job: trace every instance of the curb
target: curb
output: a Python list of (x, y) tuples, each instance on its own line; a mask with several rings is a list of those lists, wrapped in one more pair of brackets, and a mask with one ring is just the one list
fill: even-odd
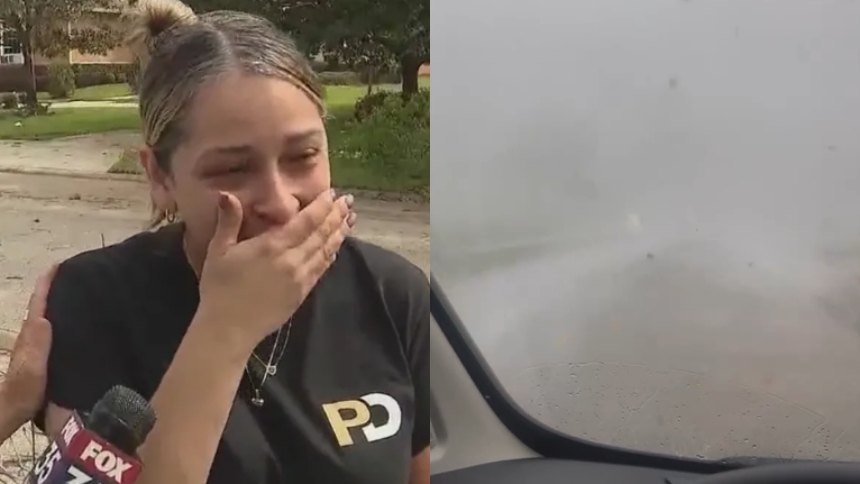
[[(60, 176), (69, 178), (116, 181), (139, 183), (146, 183), (142, 175), (109, 173), (78, 172), (69, 170), (38, 168), (12, 167), (0, 167), (0, 173), (42, 176)], [(429, 209), (430, 201), (429, 196), (425, 197), (420, 195), (377, 191), (334, 186), (339, 190), (349, 191), (357, 198), (370, 200), (413, 203), (419, 205), (426, 205)]]
[(71, 178), (86, 179), (124, 181), (139, 183), (144, 183), (145, 181), (141, 176), (128, 174), (98, 173), (89, 173), (58, 169), (35, 168), (13, 167), (0, 167), (0, 173), (46, 176), (61, 176)]

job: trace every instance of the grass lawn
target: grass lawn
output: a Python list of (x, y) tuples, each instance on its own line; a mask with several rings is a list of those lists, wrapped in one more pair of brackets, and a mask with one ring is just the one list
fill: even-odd
[[(123, 102), (134, 101), (134, 96), (131, 92), (127, 84), (110, 84), (112, 85), (95, 86), (76, 90), (73, 96), (66, 101), (108, 101), (117, 100)], [(360, 86), (330, 86), (326, 88), (326, 101), (330, 108), (335, 108), (346, 105), (352, 105), (366, 93), (366, 87)], [(396, 89), (400, 86), (394, 85), (380, 85), (378, 89)]]
[(109, 100), (117, 98), (126, 98), (133, 101), (135, 97), (126, 83), (114, 84), (98, 86), (93, 86), (84, 88), (76, 89), (70, 100), (85, 101), (90, 101)]
[(125, 107), (112, 107), (110, 108), (93, 108), (57, 109), (51, 115), (26, 118), (22, 119), (11, 113), (0, 113), (0, 139), (37, 140), (121, 130), (139, 129), (140, 123), (137, 109)]
[[(126, 83), (119, 83), (75, 89), (75, 93), (69, 99), (52, 101), (103, 101), (115, 100), (119, 102), (126, 102), (133, 101), (134, 97)], [(326, 91), (326, 101), (331, 109), (346, 105), (352, 105), (360, 98), (366, 94), (366, 86), (327, 86)], [(377, 86), (373, 89), (398, 90), (400, 85), (386, 84)], [(420, 82), (421, 88), (429, 88), (429, 77), (421, 77)], [(39, 93), (39, 99), (47, 101), (51, 100), (47, 93)]]
[(39, 93), (38, 98), (45, 101), (101, 101), (112, 100), (118, 98), (125, 98), (132, 101), (134, 97), (127, 83), (114, 84), (94, 86), (76, 89), (74, 93), (69, 99), (59, 100), (51, 99), (47, 93)]
[[(10, 113), (0, 112), (0, 139), (47, 139), (84, 134), (133, 129), (137, 129), (139, 125), (137, 110), (129, 107), (115, 107), (105, 108), (81, 107), (56, 109), (52, 115), (20, 119)], [(337, 118), (349, 117), (343, 113), (351, 109), (355, 102), (366, 94), (366, 86), (327, 86), (326, 91), (326, 104)], [(126, 84), (101, 85), (77, 90), (73, 100), (87, 101), (104, 100), (119, 96), (130, 95)], [(381, 85), (378, 89), (398, 89), (398, 85)], [(429, 79), (422, 81), (424, 86), (429, 86)], [(23, 126), (16, 126), (19, 121)]]
[[(345, 150), (339, 148), (348, 142), (353, 131), (350, 127), (354, 103), (366, 93), (366, 86), (329, 86), (326, 90), (326, 101), (330, 114), (327, 124), (329, 134), (332, 170), (333, 176), (339, 187), (397, 192), (420, 192), (425, 191), (430, 179), (411, 179), (406, 177), (388, 176), (383, 179), (376, 173), (369, 170), (360, 163), (343, 154)], [(133, 130), (141, 128), (137, 109), (132, 107), (69, 107), (54, 110), (52, 114), (22, 119), (9, 112), (0, 112), (0, 139), (39, 140), (121, 130)], [(81, 89), (76, 92), (74, 100), (103, 100), (129, 94), (126, 85), (118, 84)], [(110, 173), (140, 173), (136, 151), (130, 148), (110, 169)], [(398, 89), (397, 85), (385, 85), (381, 89)], [(429, 79), (423, 85), (429, 87)]]
[[(327, 86), (325, 96), (328, 107), (333, 110), (347, 106), (352, 107), (358, 99), (366, 95), (367, 91), (366, 86)], [(374, 90), (396, 90), (400, 89), (400, 85), (388, 84), (374, 86)], [(421, 88), (430, 88), (430, 83), (429, 77), (422, 77), (419, 84)]]

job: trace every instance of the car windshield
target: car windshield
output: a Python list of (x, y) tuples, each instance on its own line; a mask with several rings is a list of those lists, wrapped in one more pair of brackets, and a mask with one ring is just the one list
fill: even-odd
[(860, 28), (860, 3), (823, 0), (697, 2), (622, 0), (499, 2), (489, 11), (476, 0), (459, 0), (433, 40), (439, 62), (433, 100), (432, 269), (462, 321), (506, 391), (521, 408), (545, 424), (570, 435), (627, 448), (702, 459), (743, 455), (830, 460), (860, 460), (860, 377), (860, 255)]

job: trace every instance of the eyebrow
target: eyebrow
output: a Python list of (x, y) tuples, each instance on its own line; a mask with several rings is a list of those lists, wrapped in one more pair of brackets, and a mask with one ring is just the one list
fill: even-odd
[[(305, 143), (310, 141), (314, 141), (321, 138), (323, 134), (323, 130), (316, 128), (286, 134), (283, 139), (283, 143), (287, 145)], [(223, 146), (215, 147), (208, 149), (203, 153), (203, 157), (207, 157), (213, 155), (227, 155), (246, 154), (255, 151), (253, 145), (243, 144), (244, 145)]]
[(323, 130), (316, 128), (312, 128), (301, 131), (290, 133), (284, 136), (284, 144), (290, 145), (291, 144), (296, 144), (316, 140), (322, 138)]
[(250, 145), (237, 145), (233, 146), (226, 146), (216, 147), (208, 149), (204, 152), (204, 156), (216, 154), (241, 154), (248, 153), (253, 151), (253, 147)]

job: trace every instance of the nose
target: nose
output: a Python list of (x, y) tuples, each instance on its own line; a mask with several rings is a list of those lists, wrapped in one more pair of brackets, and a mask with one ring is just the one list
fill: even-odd
[(251, 207), (253, 215), (267, 225), (272, 226), (282, 225), (288, 222), (299, 210), (301, 205), (300, 198), (300, 185), (295, 182), (275, 168), (260, 176), (259, 183), (253, 184), (250, 195), (253, 201)]

